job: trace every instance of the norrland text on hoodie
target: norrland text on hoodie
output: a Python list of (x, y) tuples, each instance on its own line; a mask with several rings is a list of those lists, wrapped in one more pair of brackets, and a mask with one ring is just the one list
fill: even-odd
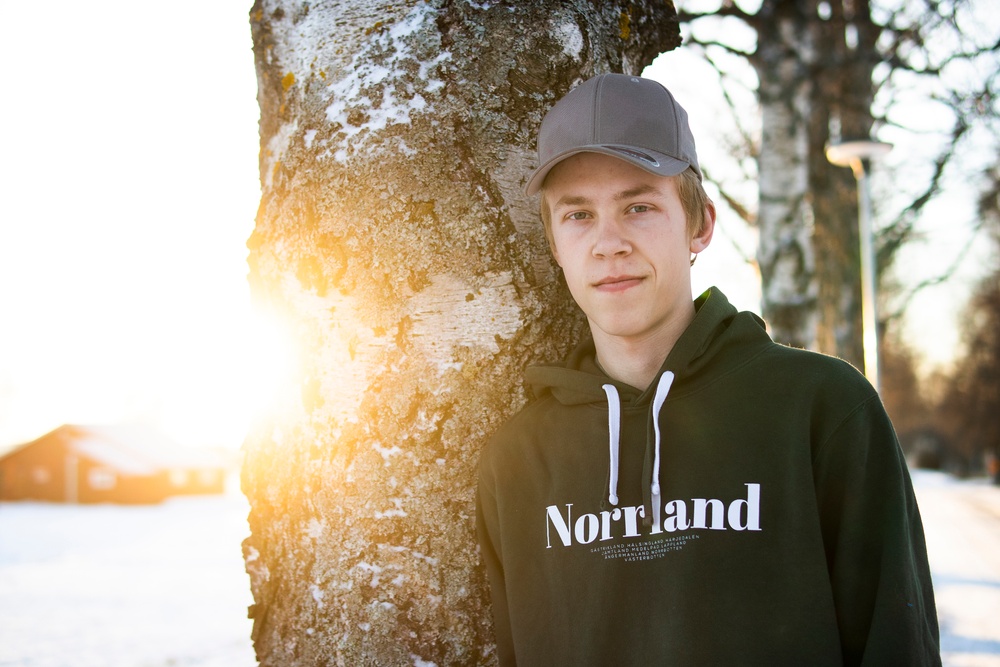
[(573, 503), (567, 503), (562, 511), (558, 505), (546, 506), (546, 548), (553, 548), (553, 531), (556, 545), (568, 546), (624, 538), (640, 537), (646, 531), (651, 535), (691, 530), (715, 530), (760, 531), (760, 483), (746, 483), (746, 498), (737, 498), (726, 504), (721, 499), (697, 498), (689, 500), (671, 500), (662, 504), (662, 514), (658, 498), (655, 502), (652, 520), (647, 529), (643, 524), (646, 509), (642, 506), (628, 506), (573, 516)]

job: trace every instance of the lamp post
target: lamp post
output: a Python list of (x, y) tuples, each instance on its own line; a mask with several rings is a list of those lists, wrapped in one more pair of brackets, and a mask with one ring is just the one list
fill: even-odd
[(857, 183), (859, 219), (862, 299), (863, 347), (865, 374), (876, 390), (880, 391), (879, 376), (877, 320), (876, 313), (875, 265), (870, 188), (867, 174), (871, 161), (888, 153), (892, 148), (891, 144), (867, 140), (842, 142), (828, 146), (825, 154), (833, 165), (851, 167)]

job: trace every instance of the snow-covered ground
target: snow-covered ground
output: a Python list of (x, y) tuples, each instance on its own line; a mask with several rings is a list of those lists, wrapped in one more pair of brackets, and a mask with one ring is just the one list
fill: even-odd
[(220, 496), (177, 498), (154, 506), (71, 506), (41, 503), (0, 503), (0, 667), (239, 667), (257, 665), (249, 638), (252, 625), (246, 611), (252, 600), (241, 554), (241, 542), (248, 534), (246, 498), (236, 492)]
[(1000, 667), (1000, 487), (989, 485), (985, 480), (959, 481), (940, 473), (916, 471), (913, 476), (926, 535), (941, 629), (941, 646), (944, 665), (954, 667)]
[[(98, 506), (83, 507), (38, 503), (0, 503), (0, 667), (250, 667), (255, 665), (246, 610), (251, 601), (239, 543), (247, 534), (247, 501), (235, 491), (224, 496), (174, 499), (160, 505), (144, 507)], [(944, 664), (951, 667), (1000, 667), (1000, 489), (981, 482), (958, 482), (944, 475), (920, 471), (913, 474), (927, 534), (941, 623)]]

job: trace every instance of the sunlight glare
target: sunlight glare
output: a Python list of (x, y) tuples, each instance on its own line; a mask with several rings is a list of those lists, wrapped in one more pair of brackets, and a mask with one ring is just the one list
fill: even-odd
[(215, 338), (213, 346), (190, 350), (190, 354), (199, 356), (199, 373), (195, 376), (184, 374), (174, 377), (172, 386), (164, 389), (174, 400), (158, 417), (179, 441), (235, 447), (241, 444), (250, 431), (261, 424), (280, 419), (297, 399), (299, 355), (288, 325), (277, 313), (255, 308), (248, 311), (240, 321), (234, 322), (227, 335)]

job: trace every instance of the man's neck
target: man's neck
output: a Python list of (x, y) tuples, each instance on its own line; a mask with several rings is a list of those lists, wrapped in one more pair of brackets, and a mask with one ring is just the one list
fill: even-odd
[(597, 363), (609, 377), (628, 384), (638, 389), (643, 390), (650, 386), (655, 379), (663, 363), (686, 328), (694, 318), (695, 310), (692, 303), (691, 308), (673, 319), (648, 336), (640, 337), (631, 337), (609, 336), (591, 323), (591, 330), (597, 356)]

